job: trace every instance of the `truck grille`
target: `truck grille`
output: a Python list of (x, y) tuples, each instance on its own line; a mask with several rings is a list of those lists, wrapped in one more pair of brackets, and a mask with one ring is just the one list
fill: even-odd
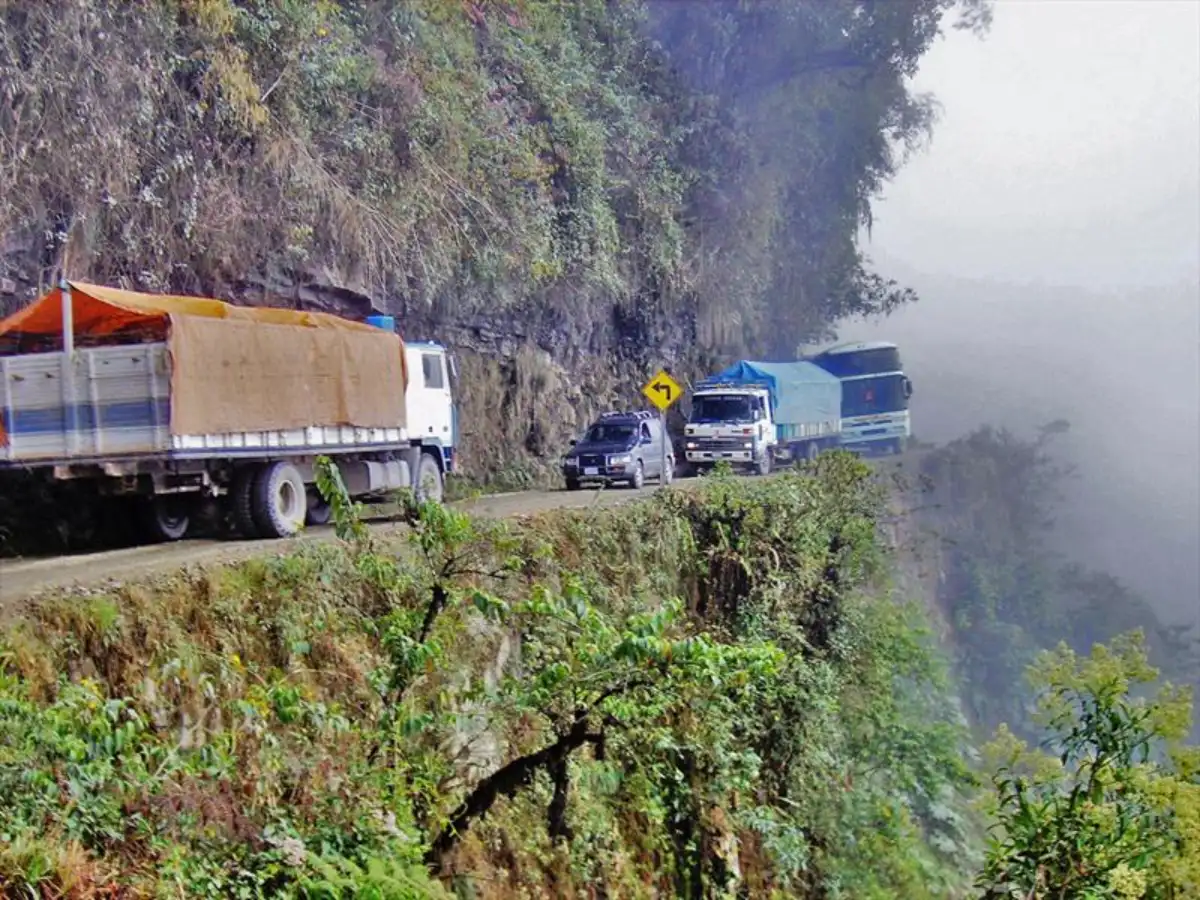
[(696, 441), (697, 449), (716, 451), (724, 451), (741, 450), (746, 449), (744, 445), (750, 440), (749, 436), (744, 438), (704, 438)]

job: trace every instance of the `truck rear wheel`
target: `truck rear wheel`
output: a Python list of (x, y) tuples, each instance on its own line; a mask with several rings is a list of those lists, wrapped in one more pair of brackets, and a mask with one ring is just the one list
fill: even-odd
[(816, 441), (810, 441), (806, 448), (805, 456), (808, 461), (814, 461), (822, 450)]
[(265, 466), (254, 481), (252, 496), (252, 516), (260, 536), (268, 538), (280, 538), (294, 536), (303, 526), (307, 512), (307, 494), (305, 485), (299, 472), (292, 464), (279, 461)]
[(186, 536), (191, 526), (192, 498), (182, 495), (167, 494), (150, 497), (143, 503), (140, 511), (142, 528), (147, 538), (155, 542), (169, 542), (181, 540)]
[(235, 530), (243, 537), (249, 539), (259, 537), (259, 531), (253, 515), (253, 493), (255, 480), (260, 471), (260, 467), (255, 465), (246, 465), (237, 469), (228, 493), (228, 508)]
[(307, 509), (305, 521), (308, 526), (322, 526), (328, 524), (332, 516), (332, 509), (329, 503), (324, 499), (316, 485), (311, 485), (307, 491)]
[(433, 455), (427, 452), (422, 452), (418, 460), (415, 481), (415, 493), (419, 501), (432, 501), (439, 504), (443, 497), (443, 480), (441, 468)]

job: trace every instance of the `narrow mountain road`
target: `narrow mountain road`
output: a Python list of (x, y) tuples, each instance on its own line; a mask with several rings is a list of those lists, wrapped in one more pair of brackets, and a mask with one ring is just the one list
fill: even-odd
[[(237, 561), (260, 555), (280, 553), (305, 542), (333, 540), (334, 535), (331, 527), (309, 529), (300, 537), (284, 540), (254, 540), (248, 541), (201, 539), (126, 548), (87, 554), (0, 561), (0, 610), (30, 596), (52, 590), (134, 580), (156, 572), (168, 571), (190, 565), (208, 565)], [(652, 484), (640, 491), (618, 488), (574, 492), (558, 491), (539, 491), (485, 496), (453, 503), (453, 507), (478, 516), (510, 518), (562, 508), (580, 508), (617, 505), (646, 497), (659, 488)], [(393, 532), (403, 527), (393, 521), (369, 521), (370, 528), (377, 533)], [(686, 485), (695, 479), (681, 479), (675, 484)]]
[[(51, 591), (133, 581), (155, 574), (195, 565), (204, 566), (238, 561), (261, 555), (282, 553), (305, 542), (334, 540), (332, 527), (313, 528), (295, 539), (242, 541), (209, 539), (186, 540), (174, 543), (131, 547), (95, 553), (0, 561), (0, 614), (31, 596)], [(619, 505), (643, 498), (659, 489), (649, 484), (642, 492), (624, 488), (575, 491), (537, 491), (485, 496), (453, 503), (454, 507), (478, 516), (512, 518), (556, 509)], [(912, 451), (901, 456), (869, 461), (881, 476), (911, 480), (923, 451)], [(392, 520), (369, 522), (371, 529), (379, 534), (393, 533), (402, 527)], [(698, 483), (696, 479), (678, 479), (674, 485), (684, 487)]]

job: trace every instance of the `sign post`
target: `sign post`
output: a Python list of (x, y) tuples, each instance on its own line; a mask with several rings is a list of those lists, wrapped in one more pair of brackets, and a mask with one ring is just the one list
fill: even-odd
[(666, 412), (681, 396), (682, 388), (671, 376), (668, 369), (663, 368), (642, 388), (643, 395), (658, 408), (660, 415), (660, 433), (661, 453), (660, 484), (665, 485), (667, 481), (667, 456), (666, 445), (668, 439), (666, 417)]

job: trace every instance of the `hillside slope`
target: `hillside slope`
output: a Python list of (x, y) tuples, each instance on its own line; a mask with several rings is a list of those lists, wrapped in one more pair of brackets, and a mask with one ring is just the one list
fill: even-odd
[(712, 478), (694, 491), (667, 490), (637, 505), (582, 512), (552, 512), (522, 522), (476, 521), (439, 505), (410, 506), (408, 536), (384, 545), (338, 508), (342, 542), (91, 596), (43, 600), (0, 632), (0, 749), (0, 891), (74, 896), (417, 897), (443, 896), (443, 885), (469, 897), (665, 897), (961, 897), (980, 847), (966, 803), (971, 783), (962, 761), (965, 736), (921, 607), (887, 594), (887, 562), (876, 541), (883, 499), (866, 468), (845, 454), (830, 454), (813, 468), (771, 479)]
[(27, 301), (58, 274), (146, 289), (212, 294), (246, 303), (310, 305), (360, 316), (372, 308), (398, 314), (407, 335), (444, 339), (462, 352), (465, 461), (492, 477), (556, 452), (570, 431), (601, 406), (628, 400), (653, 365), (669, 363), (684, 377), (734, 353), (787, 355), (845, 314), (891, 308), (909, 294), (869, 272), (854, 239), (876, 192), (933, 122), (932, 101), (909, 94), (905, 81), (948, 17), (978, 29), (988, 22), (987, 0), (924, 0), (874, 5), (842, 0), (783, 0), (770, 4), (513, 0), (408, 0), (404, 2), (165, 0), (139, 5), (68, 0), (58, 4), (6, 4), (0, 12), (0, 287), (9, 309)]

